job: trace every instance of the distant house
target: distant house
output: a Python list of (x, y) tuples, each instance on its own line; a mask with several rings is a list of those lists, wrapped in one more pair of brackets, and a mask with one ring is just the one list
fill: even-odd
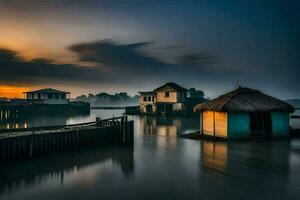
[(280, 100), (262, 93), (259, 91), (248, 88), (239, 87), (239, 88), (231, 92), (225, 94), (217, 98), (198, 105), (194, 108), (194, 112), (200, 112), (201, 128), (201, 132), (206, 135), (227, 138), (245, 138), (255, 136), (284, 136), (289, 134), (289, 125), (290, 113), (294, 112), (294, 108), (286, 102)]
[(49, 104), (68, 104), (69, 102), (70, 96), (69, 98), (70, 93), (68, 92), (60, 91), (55, 89), (49, 88), (45, 89), (42, 89), (33, 91), (25, 92), (24, 91), (25, 97), (25, 99), (28, 101), (36, 103)]
[(167, 115), (176, 112), (184, 112), (185, 110), (185, 104), (187, 96), (187, 92), (188, 90), (182, 87), (175, 83), (169, 82), (160, 87), (159, 87), (152, 91), (148, 92), (140, 92), (140, 112), (143, 113), (152, 113), (165, 114)]
[(157, 112), (156, 97), (155, 93), (151, 91), (147, 92), (140, 92), (140, 112), (143, 113), (155, 113)]

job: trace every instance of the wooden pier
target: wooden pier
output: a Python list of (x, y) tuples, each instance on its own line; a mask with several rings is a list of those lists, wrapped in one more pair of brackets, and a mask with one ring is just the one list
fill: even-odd
[(63, 126), (39, 127), (23, 129), (16, 129), (0, 130), (0, 161), (12, 161), (18, 159), (29, 159), (40, 155), (72, 149), (78, 149), (86, 147), (92, 147), (107, 144), (114, 144), (130, 146), (133, 145), (133, 121), (128, 121), (127, 116), (113, 118), (102, 120), (97, 119), (93, 122)]

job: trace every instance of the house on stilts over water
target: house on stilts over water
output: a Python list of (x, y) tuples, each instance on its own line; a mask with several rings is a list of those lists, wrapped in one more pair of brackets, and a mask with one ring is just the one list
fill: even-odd
[(257, 136), (287, 136), (289, 133), (289, 127), (290, 113), (294, 112), (294, 107), (287, 103), (258, 91), (249, 88), (239, 87), (239, 88), (210, 101), (199, 104), (194, 107), (194, 112), (200, 112), (201, 133), (205, 135), (226, 138), (245, 138)]
[(196, 90), (195, 88), (187, 89), (173, 82), (169, 82), (157, 88), (152, 91), (143, 92), (139, 92), (140, 94), (140, 114), (159, 114), (166, 115), (181, 114), (185, 114), (192, 113), (193, 108), (197, 103), (207, 101), (204, 97), (204, 93), (200, 90)]

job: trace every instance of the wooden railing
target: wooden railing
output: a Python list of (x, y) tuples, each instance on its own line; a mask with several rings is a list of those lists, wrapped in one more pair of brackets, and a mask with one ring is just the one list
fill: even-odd
[(116, 117), (115, 119), (115, 117), (107, 119), (101, 120), (96, 118), (96, 126), (101, 127), (112, 127), (119, 126), (123, 123), (127, 122), (127, 116), (122, 116), (124, 117)]
[[(97, 147), (110, 144), (133, 147), (134, 137), (134, 121), (127, 121), (127, 116), (120, 117), (101, 120), (99, 118), (94, 122), (83, 123), (64, 126), (47, 127), (31, 128), (26, 129), (27, 132), (23, 132), (3, 134), (0, 135), (0, 161), (31, 158), (43, 154), (71, 149), (78, 149), (84, 147)], [(55, 131), (51, 130), (55, 128)], [(41, 130), (43, 131), (36, 131)]]

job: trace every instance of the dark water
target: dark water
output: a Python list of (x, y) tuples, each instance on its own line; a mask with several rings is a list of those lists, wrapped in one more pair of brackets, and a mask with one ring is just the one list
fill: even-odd
[[(290, 124), (293, 128), (297, 128), (300, 129), (300, 119), (298, 118), (293, 118), (295, 119), (291, 119)], [(296, 112), (292, 114), (296, 115), (299, 115), (300, 117), (300, 110), (299, 109), (295, 111)]]
[[(25, 161), (12, 164), (0, 164), (0, 199), (28, 199), (32, 200), (59, 199), (190, 199), (300, 199), (300, 139), (284, 140), (262, 140), (247, 142), (204, 142), (179, 138), (176, 136), (180, 133), (198, 130), (198, 119), (178, 118), (149, 117), (143, 116), (141, 117), (132, 117), (135, 121), (135, 143), (133, 149), (116, 147), (102, 147), (98, 149), (89, 149), (78, 152), (70, 152), (41, 157), (30, 161)], [(113, 113), (97, 111), (90, 117), (82, 117), (81, 120), (89, 120), (97, 115), (109, 117)], [(122, 113), (121, 109), (113, 114)]]

